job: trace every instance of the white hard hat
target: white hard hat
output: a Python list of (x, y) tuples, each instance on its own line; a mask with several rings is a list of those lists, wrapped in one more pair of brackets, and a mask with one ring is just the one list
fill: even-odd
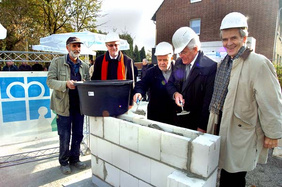
[(221, 23), (220, 30), (222, 30), (232, 28), (248, 28), (247, 19), (244, 15), (238, 12), (233, 12), (228, 14), (223, 18), (223, 19)]
[(110, 42), (119, 42), (120, 40), (119, 35), (117, 33), (113, 32), (109, 32), (106, 36), (105, 43)]
[(167, 42), (161, 42), (156, 46), (156, 50), (154, 54), (155, 56), (162, 55), (166, 55), (173, 54), (173, 49), (172, 45)]
[(172, 38), (172, 42), (175, 49), (175, 53), (180, 53), (189, 43), (193, 38), (198, 37), (198, 35), (189, 27), (181, 27), (175, 32)]

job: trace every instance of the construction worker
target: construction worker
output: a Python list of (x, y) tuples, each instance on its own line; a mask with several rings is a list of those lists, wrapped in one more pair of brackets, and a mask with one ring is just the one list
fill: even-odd
[(173, 49), (172, 45), (166, 42), (160, 42), (156, 47), (155, 55), (157, 59), (158, 65), (151, 68), (147, 70), (146, 74), (141, 80), (136, 83), (134, 90), (135, 95), (134, 96), (134, 101), (141, 100), (142, 96), (149, 90), (149, 93), (151, 97), (148, 104), (147, 114), (147, 118), (153, 120), (161, 122), (170, 124), (174, 124), (176, 115), (175, 110), (176, 105), (175, 105), (173, 100), (169, 96), (166, 89), (166, 85), (173, 69), (173, 65), (172, 61), (173, 57)]
[(278, 81), (274, 66), (265, 56), (255, 53), (246, 47), (248, 32), (247, 18), (242, 14), (237, 12), (233, 12), (226, 15), (221, 22), (220, 33), (223, 46), (226, 50), (227, 54), (219, 66), (215, 80), (214, 91), (210, 105), (210, 116), (208, 126), (208, 133), (217, 133), (216, 127), (219, 127), (219, 134), (221, 138), (221, 142), (219, 166), (221, 170), (220, 185), (222, 187), (228, 186), (245, 187), (246, 183), (245, 177), (247, 172), (253, 170), (258, 162), (262, 163), (266, 163), (268, 154), (268, 149), (276, 147), (278, 143), (278, 139), (282, 137), (282, 105), (281, 88)]
[(183, 106), (184, 110), (191, 113), (184, 115), (179, 115), (177, 118), (177, 125), (182, 127), (200, 131), (201, 132), (206, 132), (209, 115), (209, 110), (208, 110), (212, 94), (217, 65), (215, 62), (203, 54), (200, 50), (200, 43), (198, 35), (189, 27), (180, 27), (174, 34), (172, 38), (172, 42), (175, 49), (175, 53), (181, 57), (176, 60), (174, 69), (167, 85), (168, 92), (171, 98), (173, 98), (178, 106), (180, 112), (180, 107)]

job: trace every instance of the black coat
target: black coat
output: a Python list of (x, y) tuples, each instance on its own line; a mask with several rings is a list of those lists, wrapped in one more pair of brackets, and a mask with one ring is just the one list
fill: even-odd
[[(101, 76), (102, 64), (104, 56), (105, 55), (106, 55), (106, 59), (109, 63), (108, 64), (108, 69), (107, 80), (112, 80), (117, 79), (117, 74), (118, 60), (119, 62), (121, 57), (120, 55), (120, 51), (117, 59), (111, 59), (109, 55), (109, 54), (108, 50), (105, 54), (100, 56), (96, 58), (94, 66), (94, 70), (93, 75), (91, 78), (91, 80), (101, 80)], [(134, 79), (134, 75), (133, 60), (124, 54), (124, 58), (125, 72), (126, 80), (133, 80), (133, 82), (131, 90), (131, 96), (130, 100), (129, 105), (132, 105), (133, 103), (133, 88), (135, 83)]]
[[(190, 114), (183, 116), (177, 116), (177, 125), (183, 127), (196, 130), (198, 127), (206, 131), (209, 115), (209, 106), (211, 99), (213, 91), (215, 75), (216, 75), (217, 63), (212, 60), (206, 56), (200, 51), (196, 60), (190, 72), (188, 79), (184, 83), (185, 66), (180, 58), (176, 61), (174, 69), (167, 85), (167, 89), (171, 98), (176, 91), (182, 94), (185, 101), (184, 109), (187, 111), (190, 111)], [(182, 110), (178, 107), (179, 112)]]
[(165, 79), (161, 71), (158, 66), (155, 66), (147, 70), (145, 77), (144, 77), (136, 83), (136, 85), (134, 89), (134, 93), (141, 93), (143, 96), (149, 89), (150, 95), (150, 99), (148, 104), (147, 115), (148, 119), (149, 119), (170, 124), (174, 124), (175, 120), (176, 112), (175, 113), (176, 104), (168, 94), (166, 88), (167, 81)]

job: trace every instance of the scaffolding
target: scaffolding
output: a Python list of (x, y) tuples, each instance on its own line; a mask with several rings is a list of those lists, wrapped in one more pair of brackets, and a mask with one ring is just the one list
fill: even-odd
[(64, 55), (60, 53), (48, 52), (43, 52), (25, 51), (0, 51), (0, 62), (2, 63), (7, 61), (8, 60), (12, 60), (15, 62), (34, 62), (49, 63), (53, 60), (51, 59)]

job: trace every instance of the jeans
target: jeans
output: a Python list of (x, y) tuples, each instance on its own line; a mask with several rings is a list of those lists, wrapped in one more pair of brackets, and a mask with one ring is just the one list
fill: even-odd
[[(59, 139), (60, 144), (59, 153), (59, 163), (63, 166), (68, 165), (68, 163), (75, 163), (79, 161), (80, 149), (80, 145), (83, 138), (83, 131), (84, 115), (82, 115), (78, 112), (72, 112), (71, 111), (70, 116), (63, 116), (57, 115), (57, 123)], [(71, 148), (70, 145), (70, 137), (71, 139)]]

